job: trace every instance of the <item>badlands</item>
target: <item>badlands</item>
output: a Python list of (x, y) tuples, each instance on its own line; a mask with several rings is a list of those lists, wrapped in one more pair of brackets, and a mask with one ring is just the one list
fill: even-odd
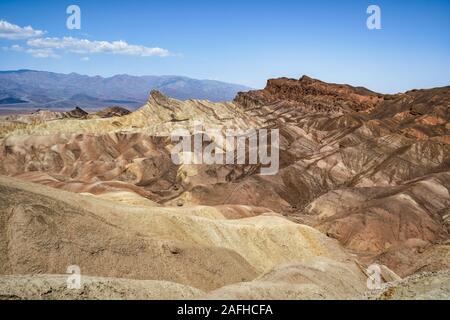
[[(361, 87), (327, 83), (304, 76), (299, 79), (271, 79), (265, 89), (239, 93), (232, 102), (214, 103), (204, 100), (178, 101), (153, 90), (146, 104), (132, 114), (116, 106), (91, 115), (77, 108), (71, 112), (39, 111), (31, 114), (0, 117), (0, 299), (450, 299), (450, 87), (410, 91), (393, 95), (379, 94)], [(279, 129), (280, 169), (275, 175), (261, 175), (259, 164), (226, 165), (186, 164), (177, 165), (172, 162), (170, 133), (177, 128), (193, 129), (195, 121), (213, 127), (237, 129)], [(67, 268), (74, 265), (81, 269), (81, 289), (67, 288)], [(368, 287), (368, 266), (379, 264), (381, 285), (377, 288)]]

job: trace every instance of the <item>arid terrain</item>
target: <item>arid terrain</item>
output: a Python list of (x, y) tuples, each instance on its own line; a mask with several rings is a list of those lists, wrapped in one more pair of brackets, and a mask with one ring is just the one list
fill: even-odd
[[(203, 100), (175, 100), (155, 90), (150, 93), (147, 103), (134, 112), (114, 106), (91, 114), (78, 108), (68, 112), (42, 110), (33, 113), (0, 116), (0, 299), (450, 299), (450, 87), (408, 91), (404, 93), (385, 95), (360, 87), (327, 83), (304, 76), (299, 79), (282, 78), (269, 80), (265, 89), (238, 93), (233, 101), (220, 103)], [(261, 164), (175, 164), (171, 158), (172, 142), (170, 133), (182, 127), (192, 133), (196, 122), (221, 129), (278, 129), (280, 134), (279, 154), (280, 166), (276, 175), (260, 175)], [(67, 267), (80, 266), (82, 285), (80, 289), (67, 288)], [(368, 288), (368, 266), (379, 264), (383, 285), (376, 289)]]

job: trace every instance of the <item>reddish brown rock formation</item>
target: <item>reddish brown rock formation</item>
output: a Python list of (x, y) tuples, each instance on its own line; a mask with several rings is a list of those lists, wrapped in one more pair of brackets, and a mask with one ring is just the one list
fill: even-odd
[(370, 110), (382, 100), (382, 95), (376, 93), (361, 87), (356, 88), (348, 85), (330, 84), (304, 76), (298, 80), (286, 78), (272, 79), (267, 81), (267, 86), (262, 90), (251, 91), (246, 93), (239, 93), (235, 99), (235, 102), (249, 109), (263, 105), (278, 110), (281, 108), (291, 109), (290, 113), (316, 112), (335, 113), (342, 113), (356, 111), (365, 111)]

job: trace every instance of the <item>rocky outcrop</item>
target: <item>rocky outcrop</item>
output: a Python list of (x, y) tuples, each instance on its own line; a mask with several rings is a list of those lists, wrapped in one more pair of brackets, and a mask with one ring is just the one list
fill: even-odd
[(171, 282), (152, 280), (140, 280), (84, 276), (83, 275), (80, 289), (69, 289), (67, 285), (68, 275), (40, 274), (38, 275), (20, 275), (0, 276), (0, 300), (111, 300), (159, 300), (194, 299), (204, 295), (203, 291), (190, 287)]
[(95, 113), (95, 115), (100, 117), (102, 118), (119, 117), (130, 114), (131, 113), (128, 109), (118, 106), (113, 106), (101, 110)]
[(251, 91), (243, 93), (238, 93), (234, 101), (248, 109), (256, 108), (263, 106), (269, 108), (278, 113), (283, 110), (288, 111), (290, 115), (295, 115), (307, 112), (344, 113), (370, 110), (383, 100), (382, 95), (376, 93), (361, 87), (357, 88), (348, 85), (332, 84), (313, 79), (307, 76), (303, 76), (299, 80), (286, 78), (272, 79), (268, 81), (266, 87), (262, 90)]
[(447, 269), (447, 271), (419, 273), (402, 280), (397, 281), (384, 285), (382, 289), (366, 293), (364, 297), (367, 298), (377, 300), (448, 300), (450, 295), (450, 273)]
[[(446, 214), (450, 205), (449, 198), (450, 146), (448, 138), (450, 133), (450, 87), (422, 90), (416, 90), (394, 95), (383, 95), (344, 85), (328, 84), (306, 77), (297, 80), (284, 78), (269, 80), (266, 89), (239, 94), (235, 99), (248, 113), (263, 118), (266, 125), (281, 129), (281, 162), (283, 166), (276, 178), (264, 182), (265, 190), (273, 188), (280, 197), (290, 205), (290, 210), (282, 210), (285, 215), (296, 221), (307, 222), (340, 241), (346, 247), (359, 254), (362, 260), (370, 263), (378, 259), (402, 275), (412, 274), (421, 268), (413, 265), (421, 250), (443, 243), (449, 239)], [(430, 271), (442, 265), (437, 258), (428, 257)]]

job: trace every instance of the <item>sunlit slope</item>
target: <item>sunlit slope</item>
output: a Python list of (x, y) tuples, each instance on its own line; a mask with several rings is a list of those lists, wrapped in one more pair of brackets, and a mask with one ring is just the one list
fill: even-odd
[(287, 263), (303, 262), (319, 256), (340, 260), (347, 257), (335, 242), (313, 228), (296, 224), (277, 216), (260, 216), (238, 220), (227, 220), (214, 209), (202, 208), (161, 208), (149, 206), (132, 206), (54, 189), (1, 176), (0, 181), (1, 194), (1, 251), (0, 270), (4, 274), (64, 273), (68, 265), (79, 265), (83, 273), (88, 275), (153, 280), (162, 280), (180, 283), (208, 291), (232, 283), (250, 280), (280, 264)]
[(49, 121), (42, 121), (24, 126), (22, 124), (14, 126), (10, 124), (0, 130), (1, 136), (22, 135), (44, 136), (64, 133), (71, 134), (89, 133), (98, 135), (113, 132), (139, 132), (157, 136), (167, 136), (175, 128), (180, 126), (189, 128), (193, 126), (194, 120), (212, 126), (235, 128), (260, 127), (261, 123), (255, 118), (245, 114), (243, 110), (233, 102), (218, 103), (205, 100), (188, 100), (182, 101), (169, 98), (153, 90), (146, 104), (133, 113), (120, 117), (93, 119), (60, 119)]

